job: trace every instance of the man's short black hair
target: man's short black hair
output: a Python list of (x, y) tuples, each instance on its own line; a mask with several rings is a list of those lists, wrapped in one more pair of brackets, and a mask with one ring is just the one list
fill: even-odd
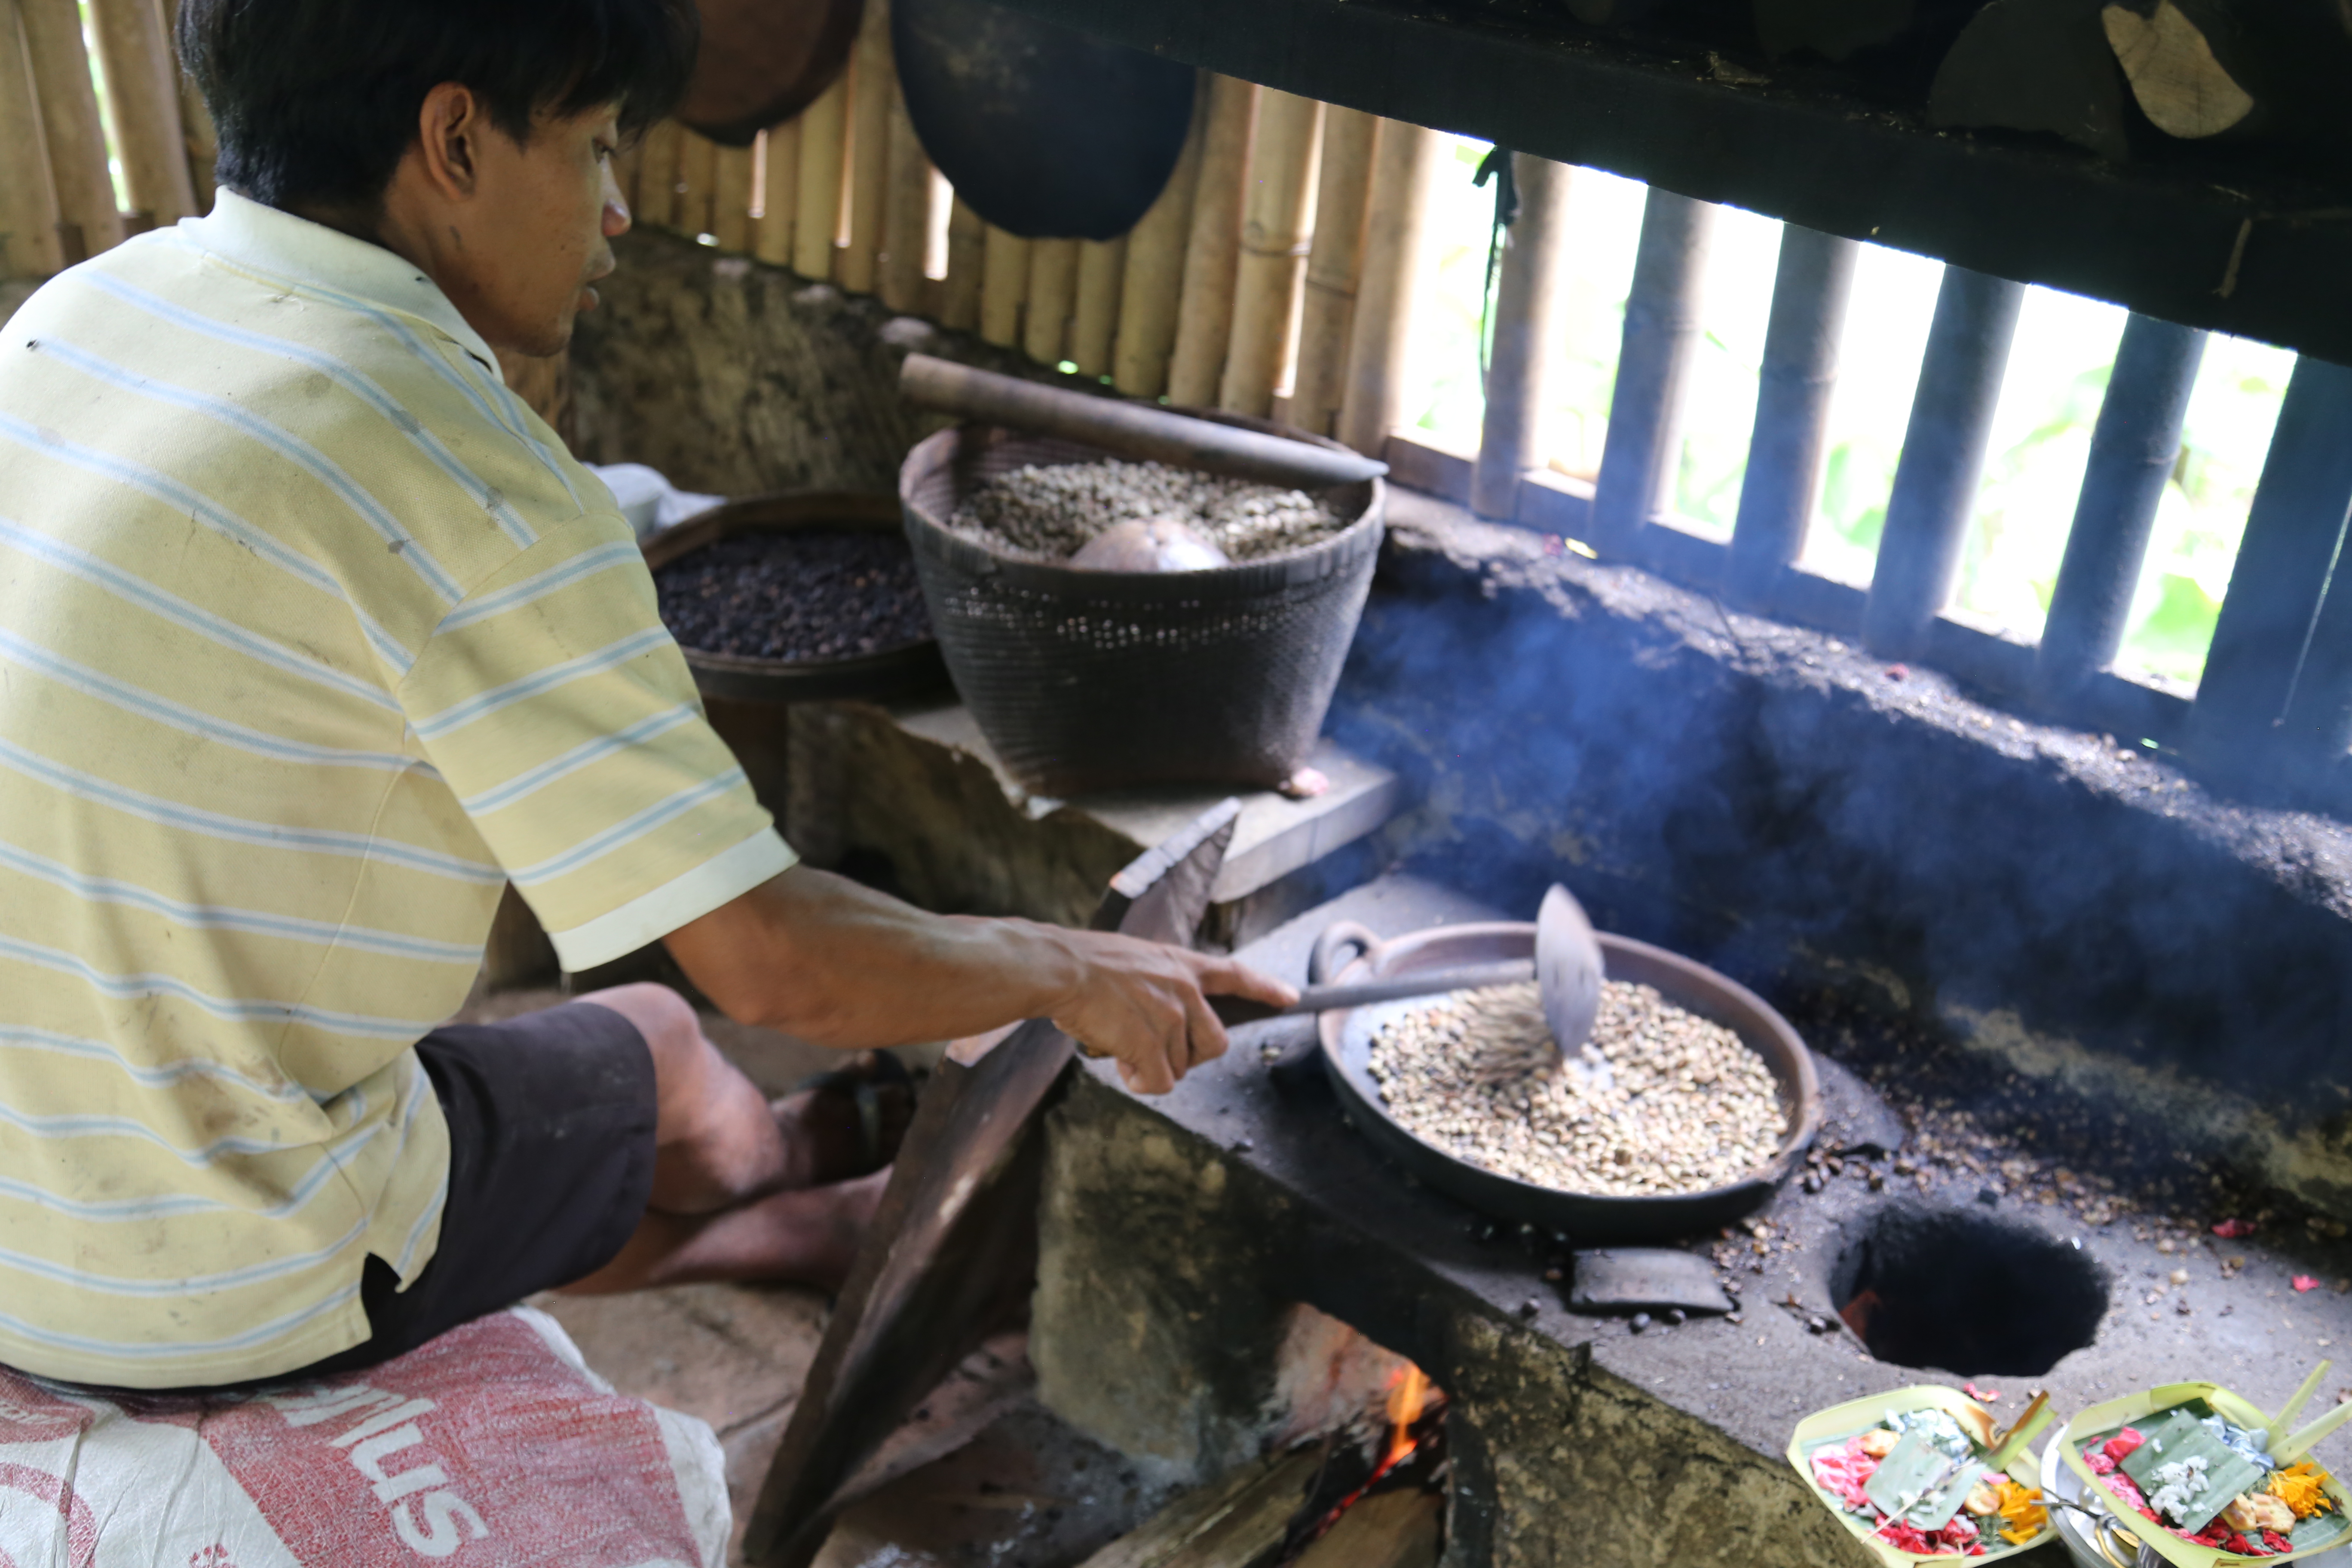
[(219, 182), (267, 205), (371, 205), (379, 201), (401, 158), (417, 136), (420, 105), (434, 86), (456, 80), (481, 96), (496, 126), (520, 142), (528, 141), (536, 113), (568, 115), (618, 102), (624, 132), (633, 132), (667, 113), (683, 92), (699, 37), (694, 0), (181, 0), (176, 32), (181, 58), (201, 89), (217, 129)]

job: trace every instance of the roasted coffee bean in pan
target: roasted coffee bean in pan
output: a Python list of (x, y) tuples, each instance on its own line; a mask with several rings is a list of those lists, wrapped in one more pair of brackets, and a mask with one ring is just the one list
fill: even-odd
[(793, 531), (748, 534), (716, 542), (658, 568), (655, 574), (661, 616), (682, 646), (702, 651), (796, 663), (846, 658), (893, 651), (929, 639), (932, 634), (909, 549), (901, 538), (864, 532)]

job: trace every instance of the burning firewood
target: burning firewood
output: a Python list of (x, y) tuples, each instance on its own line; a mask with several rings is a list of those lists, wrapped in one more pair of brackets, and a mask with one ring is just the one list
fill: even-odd
[(1255, 1461), (1176, 1500), (1139, 1528), (1089, 1556), (1081, 1568), (1260, 1568), (1282, 1549), (1292, 1520), (1319, 1468), (1321, 1456), (1312, 1446)]
[(1441, 1552), (1442, 1497), (1428, 1490), (1398, 1490), (1371, 1495), (1341, 1515), (1328, 1531), (1294, 1559), (1295, 1568), (1433, 1568)]

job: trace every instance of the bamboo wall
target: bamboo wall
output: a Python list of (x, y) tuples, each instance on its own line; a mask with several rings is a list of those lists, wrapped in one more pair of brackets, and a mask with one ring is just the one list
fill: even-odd
[[(1111, 384), (1125, 394), (1286, 420), (1378, 453), (1397, 415), (1398, 369), (1420, 229), (1396, 215), (1419, 209), (1433, 133), (1221, 78), (1203, 78), (1192, 133), (1165, 192), (1129, 235), (1106, 242), (1022, 239), (985, 225), (959, 201), (922, 152), (898, 94), (885, 5), (870, 4), (845, 76), (795, 120), (771, 129), (751, 149), (725, 149), (673, 121), (655, 126), (615, 171), (637, 220), (825, 282)], [(75, 0), (0, 0), (0, 279), (43, 278), (145, 230), (209, 208), (213, 189), (213, 128), (169, 47), (172, 0), (89, 0), (96, 73)], [(1384, 330), (1359, 330), (1354, 306), (1360, 294), (1381, 302)]]
[[(921, 151), (898, 94), (884, 6), (871, 4), (846, 76), (795, 120), (767, 131), (751, 150), (724, 150), (675, 121), (657, 126), (624, 159), (618, 174), (638, 224), (672, 230), (958, 329), (1136, 395), (1274, 417), (1379, 452), (1398, 416), (1404, 311), (1421, 247), (1419, 225), (1396, 216), (1423, 204), (1433, 133), (1219, 78), (1203, 78), (1192, 133), (1166, 190), (1130, 233), (1107, 242), (1024, 239), (987, 225), (961, 202)], [(1357, 331), (1354, 305), (1360, 294), (1381, 301), (1390, 330)]]
[[(168, 42), (172, 0), (90, 0), (90, 29), (86, 37), (78, 0), (0, 0), (0, 279), (41, 278), (110, 247), (127, 236), (194, 215), (210, 205), (213, 132), (199, 99), (185, 86)], [(110, 131), (121, 188), (110, 165)]]

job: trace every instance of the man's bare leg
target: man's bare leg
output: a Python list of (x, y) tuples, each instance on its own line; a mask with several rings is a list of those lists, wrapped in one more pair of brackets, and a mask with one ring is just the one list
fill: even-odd
[(783, 1190), (806, 1178), (815, 1160), (814, 1137), (788, 1137), (780, 1119), (793, 1120), (792, 1101), (772, 1105), (708, 1039), (691, 1005), (667, 986), (640, 983), (576, 998), (619, 1013), (638, 1028), (654, 1058), (657, 1092), (656, 1169), (647, 1215), (619, 1257), (566, 1290), (602, 1293), (698, 1279), (758, 1279), (837, 1285), (877, 1202), (885, 1173), (830, 1185)]
[(887, 1180), (888, 1171), (821, 1188), (782, 1192), (714, 1214), (693, 1216), (649, 1211), (618, 1256), (597, 1271), (562, 1289), (572, 1294), (601, 1294), (709, 1280), (735, 1280), (807, 1284), (835, 1290), (845, 1278)]

